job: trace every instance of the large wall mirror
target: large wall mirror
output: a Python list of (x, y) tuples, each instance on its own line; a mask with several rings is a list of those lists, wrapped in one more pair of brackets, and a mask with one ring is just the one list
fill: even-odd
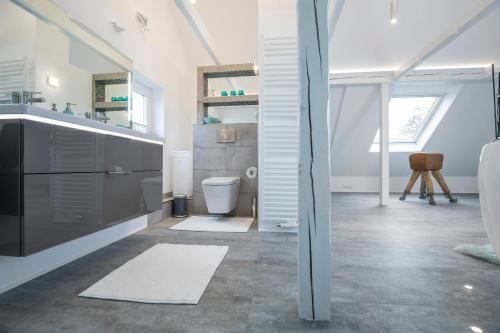
[(124, 127), (133, 127), (131, 108), (132, 61), (99, 37), (73, 19), (59, 7), (50, 1), (18, 0), (0, 0), (0, 104), (23, 102), (13, 99), (13, 92), (37, 92), (31, 100), (38, 107), (59, 112), (70, 110), (74, 116), (86, 117)]

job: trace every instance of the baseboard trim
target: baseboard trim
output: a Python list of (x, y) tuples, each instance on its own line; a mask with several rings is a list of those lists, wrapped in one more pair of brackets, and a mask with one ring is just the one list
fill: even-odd
[[(331, 192), (347, 192), (370, 193), (379, 193), (379, 177), (341, 177), (333, 176), (331, 179)], [(477, 177), (444, 177), (452, 193), (472, 193), (477, 194), (478, 192)], [(399, 193), (403, 191), (407, 184), (409, 177), (390, 177), (389, 186), (390, 192)], [(436, 181), (433, 179), (435, 193), (443, 193)], [(419, 192), (419, 183), (413, 187), (413, 192)]]

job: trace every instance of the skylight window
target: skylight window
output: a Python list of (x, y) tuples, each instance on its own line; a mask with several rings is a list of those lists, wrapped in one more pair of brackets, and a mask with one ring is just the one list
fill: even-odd
[[(404, 96), (400, 97), (393, 97), (389, 104), (389, 143), (392, 144), (416, 143), (420, 135), (425, 128), (441, 100), (441, 96)], [(379, 144), (379, 132), (378, 130), (373, 143)]]

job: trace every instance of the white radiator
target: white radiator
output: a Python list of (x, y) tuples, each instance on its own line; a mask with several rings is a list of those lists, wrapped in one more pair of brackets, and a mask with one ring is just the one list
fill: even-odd
[(8, 94), (14, 91), (32, 90), (34, 85), (33, 69), (31, 64), (26, 56), (25, 58), (5, 61), (0, 61), (0, 101), (11, 99)]
[(267, 231), (288, 230), (277, 226), (284, 223), (296, 223), (298, 216), (298, 143), (299, 135), (298, 122), (299, 110), (298, 103), (297, 42), (296, 37), (286, 37), (268, 38), (264, 37), (261, 42), (262, 50), (260, 70), (259, 133), (259, 231)]

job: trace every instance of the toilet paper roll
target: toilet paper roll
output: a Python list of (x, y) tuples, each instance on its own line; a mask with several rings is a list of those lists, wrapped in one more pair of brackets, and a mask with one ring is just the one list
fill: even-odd
[(251, 179), (252, 179), (256, 178), (257, 174), (257, 168), (255, 167), (249, 167), (246, 171), (246, 176)]

